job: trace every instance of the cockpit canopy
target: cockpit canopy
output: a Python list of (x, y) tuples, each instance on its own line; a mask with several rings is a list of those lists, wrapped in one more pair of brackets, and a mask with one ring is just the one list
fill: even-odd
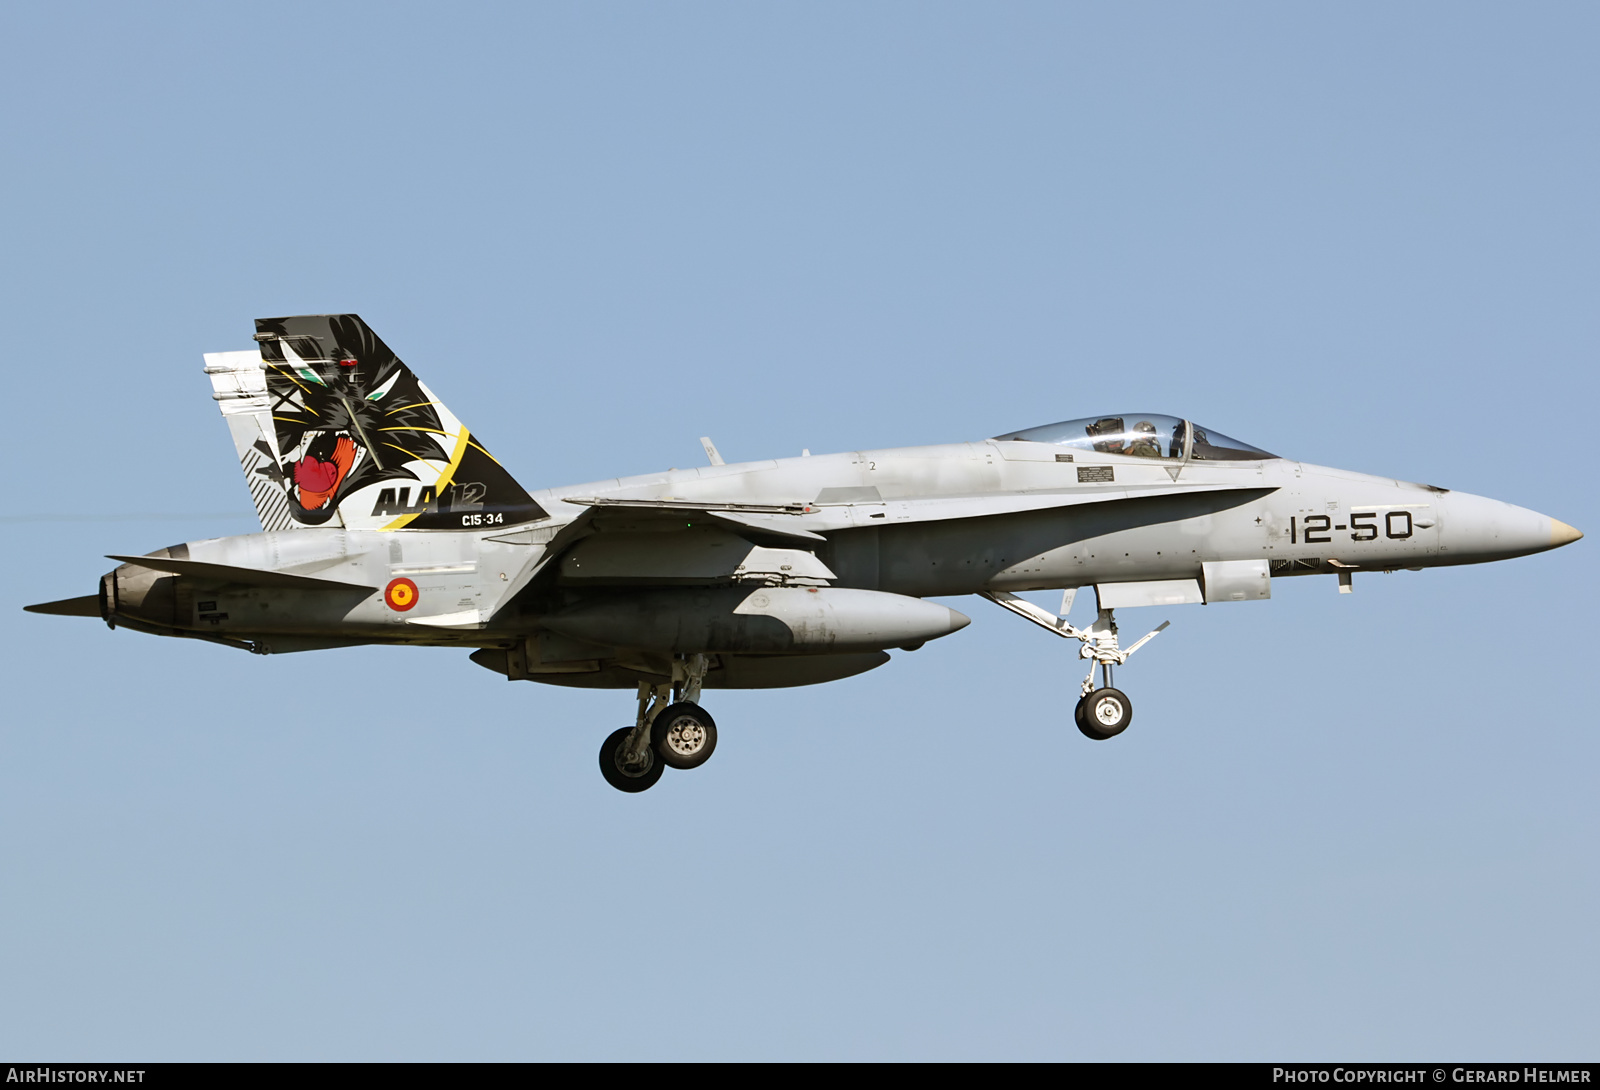
[(1173, 460), (1216, 461), (1268, 460), (1277, 456), (1188, 421), (1160, 414), (1128, 414), (1071, 420), (1032, 428), (995, 437), (999, 441), (1020, 441), (1048, 443), (1111, 454)]

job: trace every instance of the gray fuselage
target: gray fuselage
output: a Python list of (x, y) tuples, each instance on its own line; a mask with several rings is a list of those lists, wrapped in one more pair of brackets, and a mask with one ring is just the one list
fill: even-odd
[[(320, 585), (264, 587), (124, 565), (109, 576), (110, 620), (148, 631), (256, 643), (258, 650), (289, 651), (376, 641), (509, 649), (534, 636), (559, 641), (562, 617), (587, 610), (589, 629), (570, 621), (565, 636), (592, 641), (597, 618), (631, 608), (631, 629), (678, 607), (726, 612), (762, 587), (840, 588), (909, 598), (1202, 579), (1208, 564), (1262, 562), (1272, 577), (1485, 562), (1537, 552), (1575, 540), (1578, 532), (1542, 514), (1467, 493), (1279, 459), (1181, 462), (1023, 441), (986, 441), (699, 467), (532, 493), (551, 518), (532, 525), (416, 531), (301, 529), (191, 542), (150, 556), (304, 577)], [(925, 626), (924, 639), (961, 627), (931, 614), (876, 640), (881, 648)], [(668, 645), (641, 637), (646, 650), (779, 652), (782, 646), (692, 648), (680, 632)], [(795, 643), (792, 652), (864, 650), (872, 641), (858, 636), (831, 646)], [(579, 654), (626, 656), (626, 638), (599, 640)], [(398, 609), (388, 590), (409, 581), (409, 603)], [(876, 600), (837, 598), (846, 612)], [(702, 518), (683, 514), (697, 505), (714, 507)]]

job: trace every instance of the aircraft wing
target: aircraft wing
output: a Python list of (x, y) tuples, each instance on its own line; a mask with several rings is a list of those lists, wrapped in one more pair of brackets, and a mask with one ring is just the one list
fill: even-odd
[(541, 548), (540, 554), (501, 589), (494, 602), (481, 613), (486, 618), (492, 616), (532, 582), (551, 570), (569, 548), (602, 528), (607, 520), (623, 521), (634, 532), (673, 528), (684, 522), (718, 526), (740, 536), (773, 539), (775, 543), (808, 550), (827, 540), (822, 534), (797, 522), (810, 505), (802, 504), (763, 504), (647, 498), (571, 497), (561, 501), (583, 509), (549, 538), (541, 528), (523, 528), (490, 537), (486, 540), (506, 545)]
[(1142, 497), (1217, 492), (1260, 492), (1221, 484), (1157, 485), (1106, 489), (1102, 487), (923, 498), (834, 505), (799, 502), (774, 504), (647, 497), (563, 497), (562, 502), (582, 509), (549, 539), (534, 529), (514, 530), (488, 539), (506, 544), (542, 547), (540, 554), (505, 586), (481, 616), (489, 618), (537, 578), (552, 576), (563, 555), (585, 538), (616, 528), (632, 535), (682, 527), (684, 521), (700, 526), (717, 526), (736, 535), (782, 548), (814, 551), (829, 531), (982, 517), (1111, 502)]
[(676, 519), (681, 517), (723, 524), (736, 531), (743, 529), (799, 540), (825, 541), (823, 536), (795, 520), (819, 509), (807, 504), (790, 504), (776, 505), (660, 499), (599, 498), (570, 497), (563, 502), (601, 510), (608, 509), (624, 510)]

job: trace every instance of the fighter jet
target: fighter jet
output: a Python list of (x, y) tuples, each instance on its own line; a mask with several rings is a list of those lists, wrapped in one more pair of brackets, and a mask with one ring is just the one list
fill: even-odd
[[(1103, 742), (1129, 727), (1133, 707), (1112, 674), (1167, 624), (1123, 648), (1115, 609), (1270, 599), (1273, 579), (1332, 574), (1347, 593), (1357, 573), (1488, 562), (1554, 549), (1583, 536), (1567, 524), (1527, 509), (1445, 488), (1305, 464), (1260, 449), (1182, 417), (1151, 413), (1105, 414), (1027, 428), (979, 441), (727, 464), (706, 438), (707, 466), (528, 492), (356, 314), (258, 319), (255, 350), (205, 354), (205, 366), (262, 525), (261, 533), (177, 544), (142, 555), (119, 555), (94, 595), (26, 607), (33, 612), (102, 618), (109, 627), (216, 643), (269, 655), (369, 644), (414, 644), (469, 648), (473, 662), (510, 680), (635, 691), (635, 721), (605, 738), (598, 759), (603, 777), (622, 792), (646, 791), (670, 768), (695, 769), (714, 753), (718, 726), (701, 703), (705, 689), (804, 686), (856, 675), (967, 626), (969, 617), (925, 598), (976, 594), (1071, 642), (1088, 665), (1074, 719), (1084, 737)], [(1081, 630), (1066, 619), (1076, 592), (1094, 591), (1097, 619)], [(1056, 614), (1017, 596), (1038, 590), (1064, 591)]]

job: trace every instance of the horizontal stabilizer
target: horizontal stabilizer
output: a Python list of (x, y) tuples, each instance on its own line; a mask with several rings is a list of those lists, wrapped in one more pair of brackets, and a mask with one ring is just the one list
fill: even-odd
[(25, 606), (24, 611), (42, 614), (99, 618), (101, 614), (99, 599), (97, 594), (63, 600)]
[(259, 569), (247, 568), (195, 561), (143, 556), (128, 556), (109, 554), (107, 558), (158, 571), (209, 581), (288, 589), (332, 591), (337, 590), (370, 593), (377, 591), (375, 587)]

